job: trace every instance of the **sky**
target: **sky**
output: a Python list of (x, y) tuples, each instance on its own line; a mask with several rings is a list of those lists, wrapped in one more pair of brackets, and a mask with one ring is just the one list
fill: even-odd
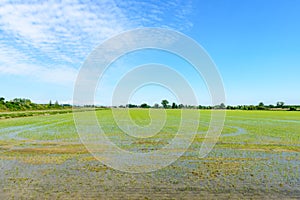
[[(70, 1), (15, 1), (1, 0), (0, 5), (0, 95), (8, 100), (18, 97), (31, 99), (39, 104), (57, 100), (61, 103), (72, 103), (74, 85), (78, 73), (89, 54), (99, 45), (113, 36), (135, 28), (156, 27), (178, 31), (193, 39), (204, 48), (216, 65), (223, 81), (226, 95), (226, 104), (236, 105), (243, 104), (257, 104), (261, 102), (268, 104), (274, 104), (278, 101), (283, 101), (287, 104), (300, 104), (299, 88), (300, 84), (300, 0), (247, 0), (243, 1), (237, 0), (222, 1), (218, 0), (205, 1), (197, 0), (172, 0), (168, 1), (144, 0), (136, 1), (132, 0)], [(192, 67), (182, 59), (164, 52), (152, 50), (144, 50), (126, 55), (112, 63), (103, 78), (99, 83), (95, 99), (96, 104), (110, 105), (113, 91), (121, 77), (136, 66), (149, 63), (159, 63), (168, 65), (176, 70), (189, 82), (195, 93), (199, 104), (206, 105), (210, 104), (210, 97), (202, 77), (194, 73)], [(129, 102), (139, 104), (145, 102), (151, 104), (158, 103), (165, 98), (177, 102), (176, 95), (166, 88), (155, 85), (148, 85), (133, 92)]]

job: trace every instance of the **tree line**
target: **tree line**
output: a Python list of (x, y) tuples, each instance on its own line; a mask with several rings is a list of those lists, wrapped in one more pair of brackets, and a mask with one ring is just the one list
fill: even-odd
[[(223, 102), (219, 105), (210, 106), (196, 105), (192, 105), (176, 104), (175, 102), (171, 103), (167, 100), (163, 99), (160, 104), (156, 103), (152, 106), (147, 104), (148, 103), (143, 103), (139, 105), (134, 104), (120, 105), (119, 108), (154, 108), (177, 109), (217, 109), (240, 110), (286, 110), (295, 111), (300, 110), (300, 105), (285, 105), (285, 103), (281, 101), (278, 102), (274, 105), (265, 105), (262, 101), (257, 105), (240, 105), (234, 106), (228, 105), (226, 106)], [(59, 104), (57, 100), (54, 103), (50, 100), (48, 104), (40, 104), (34, 103), (29, 99), (21, 98), (17, 98), (10, 100), (6, 101), (4, 97), (0, 97), (0, 111), (15, 111), (38, 110), (46, 110), (57, 109), (70, 108), (73, 106), (69, 104)], [(83, 107), (98, 107), (105, 108), (105, 106), (86, 105)]]
[(238, 109), (236, 110), (284, 110), (295, 111), (300, 110), (300, 105), (285, 105), (285, 103), (281, 101), (280, 101), (275, 104), (277, 105), (269, 104), (271, 105), (266, 105), (262, 102), (261, 102), (257, 105), (243, 105), (231, 106), (227, 106), (226, 109), (234, 110)]
[(210, 106), (196, 105), (198, 106), (193, 105), (189, 105), (177, 104), (175, 102), (171, 103), (167, 100), (165, 99), (163, 100), (162, 100), (160, 104), (156, 103), (152, 106), (151, 106), (146, 103), (142, 103), (141, 105), (132, 104), (122, 105), (118, 107), (123, 108), (155, 108), (176, 109), (181, 109), (185, 108), (190, 109), (218, 109), (239, 110), (286, 110), (295, 111), (300, 110), (300, 105), (285, 105), (285, 103), (281, 101), (277, 102), (276, 105), (270, 104), (271, 105), (266, 105), (262, 102), (261, 102), (257, 105), (239, 105), (235, 106), (227, 105), (227, 106), (223, 103), (219, 104), (221, 105)]
[(11, 100), (7, 100), (7, 102), (4, 97), (0, 97), (0, 111), (16, 111), (35, 110), (42, 110), (55, 109), (70, 108), (71, 106), (72, 105), (64, 104), (59, 104), (58, 101), (54, 101), (56, 102), (52, 103), (51, 99), (48, 104), (41, 104), (33, 103), (30, 99), (20, 98), (15, 98)]

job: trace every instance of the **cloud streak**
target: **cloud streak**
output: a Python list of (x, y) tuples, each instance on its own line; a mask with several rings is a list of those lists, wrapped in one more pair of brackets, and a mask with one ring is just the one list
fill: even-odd
[(1, 34), (0, 43), (0, 74), (11, 74), (21, 76), (31, 76), (37, 78), (41, 81), (61, 84), (73, 84), (78, 70), (84, 60), (91, 50), (103, 41), (120, 32), (134, 28), (147, 26), (166, 27), (177, 29), (187, 28), (193, 26), (187, 20), (191, 8), (189, 3), (184, 3), (177, 1), (166, 1), (162, 2), (152, 1), (119, 1), (103, 0), (98, 3), (87, 1), (64, 1), (50, 0), (41, 3), (37, 1), (30, 1), (25, 3), (22, 1), (0, 1), (0, 30)]

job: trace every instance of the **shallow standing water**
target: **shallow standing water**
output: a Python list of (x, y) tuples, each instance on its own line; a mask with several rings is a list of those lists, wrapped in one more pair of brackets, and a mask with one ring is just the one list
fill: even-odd
[[(300, 178), (299, 129), (298, 116), (290, 113), (264, 112), (229, 112), (222, 136), (212, 152), (207, 157), (200, 159), (198, 155), (208, 120), (209, 113), (205, 112), (202, 115), (203, 125), (199, 127), (199, 133), (186, 153), (178, 160), (166, 168), (150, 173), (134, 174), (117, 171), (104, 165), (92, 156), (81, 143), (75, 131), (72, 116), (68, 114), (54, 116), (32, 117), (7, 120), (0, 120), (0, 199), (36, 199), (40, 198), (51, 199), (84, 199), (88, 198), (97, 199), (119, 199), (123, 198), (136, 199), (173, 199), (226, 199), (230, 198), (255, 199), (300, 199)], [(144, 139), (136, 139), (121, 134), (118, 128), (114, 124), (108, 111), (102, 111), (98, 113), (105, 124), (104, 129), (108, 130), (108, 136), (120, 146), (128, 150), (144, 152), (158, 149), (165, 145), (174, 134), (176, 127), (175, 121), (170, 120), (165, 130), (156, 137)], [(265, 123), (261, 118), (265, 118), (266, 114), (274, 118), (278, 115), (282, 115), (289, 119), (288, 121), (269, 120)]]

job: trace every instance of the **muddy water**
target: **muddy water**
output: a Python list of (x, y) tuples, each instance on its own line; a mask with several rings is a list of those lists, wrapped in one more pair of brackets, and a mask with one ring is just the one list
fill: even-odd
[(109, 168), (92, 159), (89, 154), (83, 154), (70, 157), (64, 163), (32, 164), (14, 160), (0, 160), (0, 199), (26, 198), (33, 199), (38, 199), (42, 197), (46, 199), (86, 198), (117, 199), (123, 198), (138, 199), (143, 198), (158, 199), (168, 199), (172, 198), (183, 199), (196, 199), (203, 198), (208, 199), (249, 198), (260, 199), (265, 198), (280, 199), (295, 199), (300, 198), (300, 187), (299, 168), (300, 164), (299, 153), (278, 153), (256, 152), (237, 150), (214, 149), (204, 160), (197, 157), (197, 149), (190, 149), (186, 154), (177, 161), (166, 168), (152, 173), (136, 174), (123, 173)]
[[(200, 143), (195, 142), (181, 158), (171, 165), (163, 169), (151, 173), (137, 174), (123, 173), (107, 167), (102, 164), (81, 148), (79, 141), (71, 142), (65, 139), (52, 141), (33, 140), (20, 137), (22, 131), (27, 130), (37, 134), (56, 134), (55, 127), (65, 122), (53, 120), (50, 125), (46, 125), (42, 121), (21, 126), (9, 127), (0, 129), (0, 175), (0, 199), (138, 199), (300, 199), (300, 153), (296, 151), (287, 152), (281, 151), (277, 152), (256, 150), (241, 150), (217, 146), (204, 160), (198, 157)], [(151, 151), (154, 146), (159, 147), (165, 144), (164, 138), (155, 138), (149, 143), (138, 143), (142, 141), (122, 140), (123, 146), (133, 151), (139, 151), (144, 148)], [(242, 128), (243, 123), (236, 121), (226, 128), (233, 129), (233, 131), (221, 135), (221, 139), (229, 139), (239, 136), (248, 136), (250, 131)], [(120, 140), (117, 126), (110, 126), (109, 131), (111, 140)], [(266, 141), (278, 139), (267, 135), (258, 136)], [(240, 141), (230, 141), (235, 145)], [(207, 132), (199, 132), (200, 135)]]

